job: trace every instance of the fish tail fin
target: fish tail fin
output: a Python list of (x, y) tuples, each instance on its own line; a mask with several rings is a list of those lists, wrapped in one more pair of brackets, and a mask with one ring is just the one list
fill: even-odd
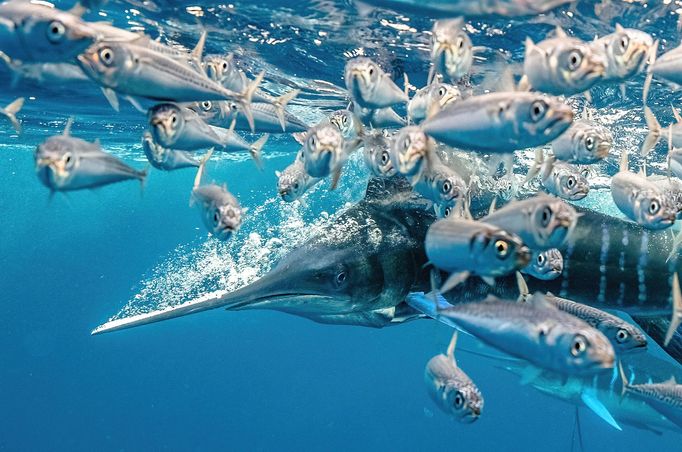
[(682, 293), (680, 290), (680, 285), (678, 275), (676, 272), (673, 277), (672, 290), (672, 313), (669, 327), (667, 329), (664, 341), (664, 347), (668, 346), (678, 327), (682, 321)]
[(644, 142), (641, 148), (641, 155), (644, 157), (654, 148), (660, 139), (661, 135), (661, 128), (660, 124), (651, 110), (648, 106), (644, 106), (644, 112), (645, 118), (648, 130), (648, 133)]
[(262, 153), (262, 149), (268, 140), (270, 135), (269, 134), (265, 134), (255, 142), (251, 145), (249, 151), (257, 166), (261, 170), (263, 169), (262, 158), (261, 160)]
[(21, 134), (22, 129), (20, 121), (17, 119), (16, 114), (20, 111), (24, 104), (25, 98), (21, 97), (15, 100), (6, 106), (2, 111), (4, 114), (10, 121), (17, 134)]
[(240, 94), (238, 102), (241, 106), (250, 128), (252, 132), (255, 131), (255, 125), (253, 116), (251, 108), (251, 104), (253, 95), (257, 90), (264, 77), (265, 73), (263, 70), (245, 89), (243, 93)]
[(286, 93), (281, 96), (276, 98), (273, 102), (273, 104), (276, 108), (276, 113), (283, 131), (284, 133), (286, 130), (286, 126), (285, 113), (286, 107), (290, 101), (296, 98), (301, 91), (297, 88)]

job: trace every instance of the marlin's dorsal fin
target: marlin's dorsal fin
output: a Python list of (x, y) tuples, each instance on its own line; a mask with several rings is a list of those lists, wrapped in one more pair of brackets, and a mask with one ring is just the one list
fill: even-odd
[(73, 122), (73, 117), (69, 117), (66, 123), (65, 127), (63, 131), (63, 136), (70, 136)]
[(458, 337), (458, 332), (459, 331), (455, 330), (452, 337), (448, 347), (447, 350), (447, 356), (453, 361), (456, 366), (457, 364), (455, 356), (455, 350)]

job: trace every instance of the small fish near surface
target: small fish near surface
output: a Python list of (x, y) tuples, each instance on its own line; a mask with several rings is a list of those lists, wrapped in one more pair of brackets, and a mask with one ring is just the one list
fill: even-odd
[(358, 106), (369, 109), (376, 109), (388, 107), (409, 101), (408, 97), (378, 65), (367, 57), (357, 57), (350, 60), (346, 63), (344, 74), (345, 82), (346, 86), (351, 97)]
[(356, 5), (362, 5), (361, 12), (369, 9), (364, 5), (372, 5), (406, 13), (422, 15), (429, 17), (442, 17), (447, 18), (461, 15), (466, 16), (486, 16), (491, 14), (509, 17), (536, 15), (550, 11), (562, 5), (570, 3), (572, 0), (488, 0), (484, 2), (468, 0), (450, 0), (446, 1), (438, 0), (356, 0)]
[(98, 142), (92, 143), (71, 136), (70, 131), (72, 121), (69, 119), (62, 135), (52, 136), (37, 146), (35, 154), (36, 172), (41, 182), (53, 192), (60, 191), (70, 191), (84, 189), (90, 189), (118, 182), (129, 180), (138, 180), (143, 184), (147, 175), (147, 170), (139, 171), (127, 165), (117, 158), (103, 151)]
[(427, 232), (424, 244), (426, 253), (430, 263), (437, 268), (450, 274), (440, 290), (444, 294), (465, 280), (471, 275), (479, 276), (493, 285), (493, 278), (509, 274), (524, 267), (529, 263), (530, 252), (519, 237), (500, 228), (481, 222), (461, 218), (455, 219), (448, 218), (439, 220), (433, 223)]
[(559, 99), (538, 93), (510, 91), (478, 95), (454, 103), (423, 122), (421, 126), (424, 132), (435, 139), (452, 147), (484, 153), (504, 154), (531, 147), (541, 146), (554, 140), (567, 130), (573, 119), (572, 108)]
[(614, 202), (620, 211), (631, 220), (648, 229), (656, 230), (671, 227), (675, 222), (677, 215), (676, 207), (671, 198), (661, 191), (657, 185), (648, 179), (642, 174), (636, 174), (629, 171), (627, 152), (624, 148), (621, 159), (620, 170), (611, 180), (611, 194)]
[(556, 157), (551, 153), (545, 157), (542, 149), (536, 150), (536, 158), (533, 166), (529, 172), (527, 179), (532, 178), (536, 172), (540, 172), (540, 179), (542, 187), (549, 193), (563, 199), (573, 201), (584, 199), (589, 194), (589, 183), (582, 173), (580, 168), (571, 164), (557, 161)]
[(564, 265), (563, 256), (558, 249), (554, 248), (542, 251), (534, 251), (530, 261), (529, 265), (521, 269), (521, 273), (526, 274), (540, 280), (548, 281), (558, 278), (562, 273)]
[(225, 241), (231, 238), (233, 234), (237, 232), (242, 223), (245, 210), (240, 205), (236, 197), (229, 192), (225, 183), (221, 186), (214, 183), (206, 184), (201, 183), (206, 163), (214, 150), (210, 150), (198, 169), (191, 195), (190, 202), (190, 207), (196, 204), (199, 208), (202, 220), (205, 226), (210, 233), (219, 240)]
[(428, 170), (431, 166), (432, 162), (435, 158), (435, 149), (436, 143), (428, 136), (424, 132), (419, 126), (407, 126), (398, 131), (391, 139), (390, 150), (390, 156), (393, 168), (400, 174), (410, 179), (414, 185), (418, 182), (424, 172)]
[(415, 190), (423, 196), (437, 204), (451, 204), (455, 203), (461, 198), (467, 195), (468, 191), (468, 186), (463, 177), (454, 170), (446, 165), (434, 154), (430, 167), (422, 173), (421, 177), (415, 186)]
[(458, 334), (456, 330), (445, 354), (439, 354), (431, 358), (428, 362), (425, 369), (424, 378), (428, 393), (439, 409), (451, 416), (456, 420), (463, 423), (471, 423), (477, 420), (481, 414), (484, 404), (484, 399), (479, 389), (467, 374), (459, 367), (455, 358), (455, 351)]
[(568, 163), (579, 164), (594, 164), (604, 159), (608, 156), (613, 144), (613, 135), (608, 129), (594, 121), (588, 117), (584, 117), (576, 121), (562, 134), (557, 139), (552, 142), (552, 152), (557, 159)]
[(601, 54), (605, 62), (605, 71), (602, 77), (602, 81), (617, 81), (622, 82), (632, 77), (641, 71), (645, 64), (650, 53), (655, 51), (656, 46), (651, 35), (640, 30), (621, 27), (620, 23), (615, 25), (615, 32), (594, 40), (590, 46), (595, 53)]
[(379, 177), (390, 177), (395, 176), (397, 172), (392, 163), (391, 156), (389, 139), (380, 132), (372, 131), (362, 135), (362, 143), (364, 154), (365, 163), (373, 175)]
[[(609, 340), (599, 331), (577, 317), (561, 311), (545, 301), (543, 296), (537, 293), (526, 303), (502, 300), (492, 297), (480, 302), (464, 303), (436, 310), (436, 319), (444, 318), (448, 323), (452, 322), (457, 328), (474, 336), (483, 342), (514, 357), (528, 361), (540, 369), (552, 370), (567, 375), (595, 375), (613, 368), (615, 360), (615, 352)], [(413, 305), (411, 298), (430, 298), (430, 295), (410, 294), (408, 298), (408, 304)], [(417, 300), (413, 302), (418, 305), (421, 301)]]
[(293, 202), (300, 199), (305, 193), (322, 180), (321, 178), (315, 178), (307, 174), (303, 162), (298, 159), (281, 172), (275, 171), (278, 178), (278, 193), (285, 202)]
[(201, 162), (194, 157), (192, 153), (165, 148), (155, 142), (151, 133), (147, 131), (143, 134), (142, 145), (143, 151), (149, 162), (154, 168), (164, 171), (171, 171), (184, 168), (199, 167)]
[(501, 227), (510, 232), (518, 235), (531, 250), (543, 250), (562, 247), (569, 239), (578, 222), (579, 216), (574, 208), (560, 199), (545, 195), (537, 195), (528, 199), (511, 202), (500, 209), (483, 218), (484, 222)]
[(543, 40), (536, 44), (530, 38), (526, 38), (526, 47), (524, 63), (524, 73), (531, 87), (537, 90), (554, 95), (564, 95), (568, 96), (588, 91), (593, 86), (603, 77), (606, 69), (606, 62), (601, 54), (596, 52), (586, 43), (578, 39), (569, 37), (559, 26), (556, 30), (556, 37)]
[(360, 146), (361, 140), (356, 138), (348, 141), (344, 140), (343, 136), (337, 127), (330, 123), (323, 123), (309, 129), (307, 133), (303, 146), (303, 158), (305, 170), (311, 177), (322, 178), (332, 175), (331, 190), (335, 189), (341, 174), (341, 170), (349, 155)]
[[(614, 315), (593, 307), (580, 303), (556, 296), (548, 291), (544, 296), (545, 301), (562, 311), (581, 319), (604, 334), (611, 343), (618, 355), (625, 353), (644, 350), (647, 346), (647, 340), (645, 334), (636, 326)], [(528, 288), (522, 275), (517, 272), (517, 279), (521, 300), (525, 301), (530, 295)]]
[(442, 76), (445, 82), (455, 83), (470, 72), (473, 61), (473, 57), (474, 49), (470, 38), (464, 30), (464, 20), (460, 18), (435, 21), (432, 30), (431, 61), (431, 67), (428, 79), (429, 83), (438, 75)]
[(679, 427), (682, 428), (682, 385), (678, 384), (674, 377), (665, 382), (659, 383), (652, 383), (636, 384), (628, 382), (625, 372), (621, 364), (619, 370), (622, 383), (622, 391), (623, 395), (628, 394), (636, 397), (644, 401), (653, 408)]

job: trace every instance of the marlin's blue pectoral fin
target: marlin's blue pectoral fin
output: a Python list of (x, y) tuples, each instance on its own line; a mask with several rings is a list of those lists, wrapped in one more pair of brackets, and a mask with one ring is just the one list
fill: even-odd
[(590, 388), (582, 391), (581, 395), (581, 399), (585, 405), (602, 419), (617, 430), (622, 431), (622, 429), (605, 406), (603, 404), (597, 397), (595, 390)]

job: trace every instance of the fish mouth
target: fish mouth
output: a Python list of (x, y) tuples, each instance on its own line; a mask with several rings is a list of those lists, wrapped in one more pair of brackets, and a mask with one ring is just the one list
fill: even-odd
[(96, 58), (96, 54), (88, 54), (84, 53), (77, 56), (77, 60), (81, 68), (90, 78), (97, 79), (98, 72), (96, 68), (96, 64), (93, 58)]

